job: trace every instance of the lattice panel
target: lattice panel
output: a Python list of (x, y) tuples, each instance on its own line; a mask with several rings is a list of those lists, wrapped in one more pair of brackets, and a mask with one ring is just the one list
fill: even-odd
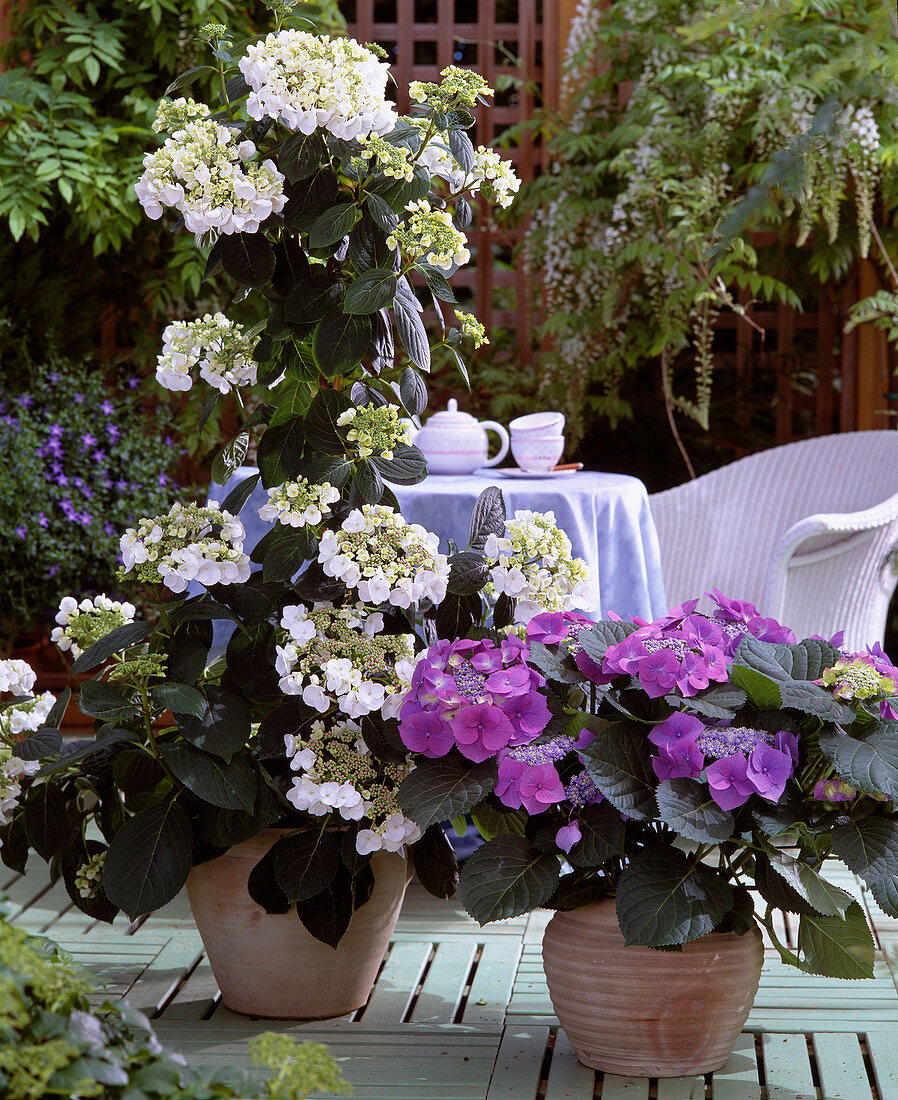
[[(397, 104), (401, 112), (409, 108), (405, 92), (411, 80), (438, 81), (440, 69), (452, 64), (477, 70), (493, 87), (500, 74), (520, 75), (511, 58), (518, 58), (524, 70), (550, 103), (557, 95), (558, 23), (558, 0), (340, 0), (350, 34), (361, 42), (377, 42), (388, 52), (397, 84)], [(522, 358), (530, 353), (529, 281), (512, 254), (522, 232), (491, 224), (481, 210), (475, 227), (468, 231), (472, 262), (452, 279), (459, 301), (490, 329), (504, 327), (517, 334)], [(511, 125), (531, 117), (537, 103), (524, 87), (497, 91), (492, 108), (480, 108), (472, 141), (489, 146)], [(501, 152), (515, 163), (518, 175), (525, 181), (534, 178), (541, 166), (542, 152), (531, 139)]]

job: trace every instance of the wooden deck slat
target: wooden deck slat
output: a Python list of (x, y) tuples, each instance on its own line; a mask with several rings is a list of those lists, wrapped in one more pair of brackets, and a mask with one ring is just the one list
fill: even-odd
[(477, 941), (460, 940), (455, 943), (441, 943), (436, 946), (436, 954), (427, 973), (421, 992), (409, 1018), (415, 1023), (452, 1023), (461, 1002), (466, 980), (478, 948)]
[(860, 1092), (866, 1073), (858, 1036), (854, 1033), (814, 1034), (813, 1044), (824, 1096), (829, 1100), (866, 1100), (873, 1092), (868, 1089), (867, 1093)]
[(681, 1078), (662, 1079), (657, 1082), (657, 1094), (658, 1100), (705, 1100), (706, 1094), (705, 1081), (703, 1077), (683, 1077)]
[(742, 1033), (724, 1067), (713, 1075), (712, 1092), (713, 1100), (760, 1100), (761, 1093), (754, 1037), (747, 1033)]
[(769, 1100), (816, 1100), (816, 1092), (804, 1033), (784, 1035), (767, 1033), (763, 1035), (763, 1049), (765, 1078)]
[(541, 1082), (541, 1069), (549, 1033), (548, 1028), (511, 1026), (507, 1027), (503, 1036), (486, 1100), (535, 1100)]
[(545, 1096), (545, 1100), (592, 1100), (594, 1092), (595, 1073), (579, 1062), (564, 1032), (559, 1030), (555, 1040)]
[(605, 1074), (602, 1085), (602, 1100), (649, 1100), (650, 1083), (648, 1079)]

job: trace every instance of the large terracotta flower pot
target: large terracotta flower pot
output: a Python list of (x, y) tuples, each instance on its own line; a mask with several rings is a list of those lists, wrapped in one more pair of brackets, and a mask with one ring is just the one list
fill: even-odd
[(397, 853), (377, 852), (371, 857), (375, 883), (371, 898), (356, 911), (336, 950), (312, 937), (301, 923), (293, 907), (285, 914), (268, 914), (252, 900), (246, 888), (250, 871), (283, 833), (271, 828), (211, 861), (193, 866), (186, 885), (193, 914), (225, 1005), (234, 1011), (253, 1016), (296, 1019), (327, 1018), (350, 1012), (366, 1003), (394, 928), (411, 874), (410, 863)]
[(581, 1063), (613, 1074), (641, 1077), (671, 1077), (699, 1075), (722, 1068), (748, 1016), (757, 991), (763, 959), (762, 938), (756, 927), (746, 934), (712, 933), (685, 945), (680, 953), (625, 945), (618, 923), (613, 899), (606, 899), (579, 909), (556, 913), (548, 924), (543, 941), (543, 962), (554, 1009)]

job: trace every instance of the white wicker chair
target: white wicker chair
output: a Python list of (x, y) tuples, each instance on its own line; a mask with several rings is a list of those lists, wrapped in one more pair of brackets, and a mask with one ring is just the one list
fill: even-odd
[(896, 584), (895, 550), (898, 545), (898, 431), (865, 431), (808, 439), (749, 456), (685, 484), (649, 497), (657, 527), (668, 601), (671, 607), (716, 587), (728, 596), (754, 602), (763, 613), (789, 625), (800, 639), (814, 633), (827, 637), (844, 628), (846, 648), (856, 651), (883, 638), (889, 601)]

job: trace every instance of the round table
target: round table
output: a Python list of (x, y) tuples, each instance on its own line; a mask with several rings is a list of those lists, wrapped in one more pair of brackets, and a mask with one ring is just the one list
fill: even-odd
[[(581, 557), (589, 564), (595, 595), (591, 616), (598, 617), (611, 611), (625, 618), (634, 615), (651, 619), (667, 611), (658, 540), (644, 484), (635, 477), (620, 474), (580, 471), (566, 477), (507, 479), (486, 468), (472, 475), (431, 475), (415, 486), (392, 486), (404, 517), (438, 534), (444, 550), (450, 537), (463, 550), (467, 545), (472, 511), (479, 493), (492, 484), (501, 489), (509, 518), (519, 509), (554, 513), (557, 525), (569, 535), (574, 555)], [(246, 529), (245, 551), (249, 552), (271, 526), (258, 518), (258, 508), (268, 500), (265, 491), (258, 484), (240, 514)], [(240, 481), (258, 471), (243, 466), (224, 487), (212, 486), (210, 496), (220, 501)]]

